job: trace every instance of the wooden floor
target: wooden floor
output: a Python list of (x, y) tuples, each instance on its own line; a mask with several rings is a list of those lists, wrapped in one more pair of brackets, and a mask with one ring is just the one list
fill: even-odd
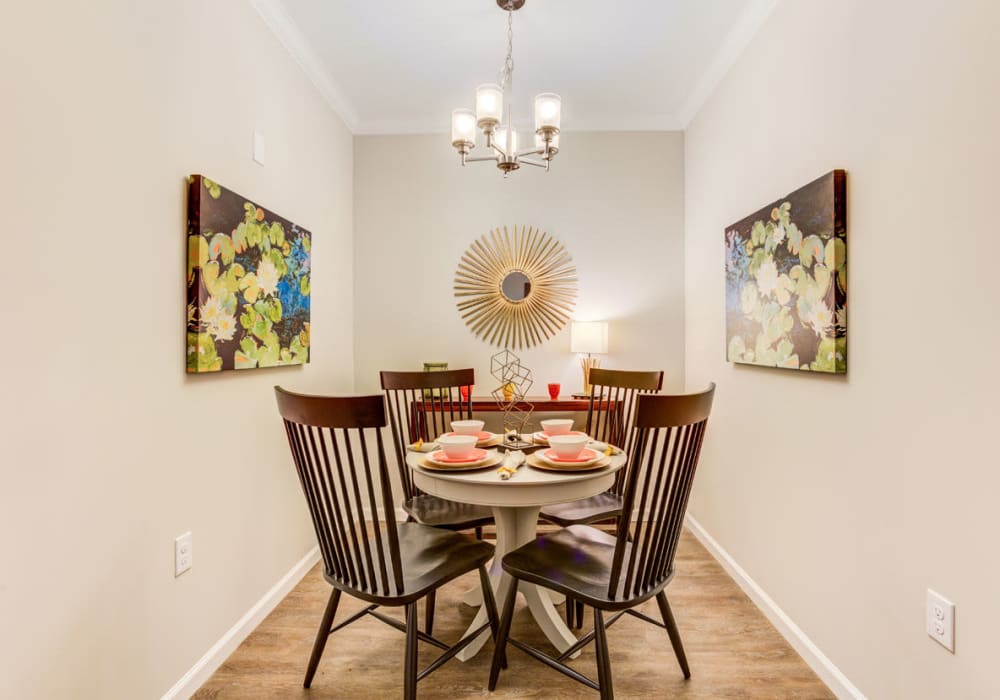
[[(608, 631), (616, 698), (783, 698), (810, 699), (834, 697), (693, 536), (685, 531), (677, 555), (677, 575), (667, 590), (691, 666), (692, 678), (685, 682), (664, 631), (629, 615)], [(194, 698), (349, 698), (356, 699), (400, 697), (402, 690), (403, 634), (368, 616), (331, 636), (310, 691), (302, 689), (302, 680), (316, 630), (330, 591), (317, 566), (244, 642), (196, 694)], [(596, 698), (598, 694), (509, 647), (509, 668), (501, 674), (495, 694), (486, 690), (492, 644), (488, 643), (471, 662), (451, 661), (418, 684), (418, 698), (578, 698)], [(476, 611), (460, 603), (461, 594), (479, 582), (475, 572), (439, 590), (434, 635), (449, 643), (458, 639)], [(510, 634), (542, 648), (549, 648), (520, 600)], [(588, 676), (597, 679), (592, 644), (572, 664)], [(343, 597), (337, 618), (342, 619), (363, 607), (359, 600)], [(420, 668), (436, 657), (437, 649), (421, 643)], [(659, 618), (654, 600), (640, 608), (654, 618)], [(586, 616), (584, 630), (591, 628), (592, 618)], [(400, 609), (386, 610), (401, 620)]]

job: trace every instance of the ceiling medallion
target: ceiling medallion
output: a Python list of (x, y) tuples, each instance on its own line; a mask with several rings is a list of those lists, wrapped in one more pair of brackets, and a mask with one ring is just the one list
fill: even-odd
[[(525, 0), (497, 0), (497, 5), (508, 13), (507, 54), (500, 72), (500, 82), (482, 84), (476, 88), (476, 110), (457, 109), (452, 112), (452, 144), (460, 154), (463, 167), (467, 162), (494, 161), (505, 177), (524, 163), (548, 170), (551, 159), (558, 153), (561, 115), (561, 97), (554, 93), (541, 93), (534, 97), (534, 148), (518, 151), (517, 135), (512, 119), (512, 81), (514, 66), (512, 56), (512, 25), (513, 13), (524, 5)], [(470, 157), (469, 153), (475, 147), (476, 127), (482, 130), (485, 140), (485, 146), (493, 155)], [(540, 161), (525, 156), (540, 156)]]

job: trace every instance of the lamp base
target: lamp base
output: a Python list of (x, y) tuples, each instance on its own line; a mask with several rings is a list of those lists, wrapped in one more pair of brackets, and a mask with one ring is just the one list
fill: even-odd
[(599, 359), (588, 354), (587, 357), (581, 359), (580, 361), (583, 375), (582, 390), (579, 394), (573, 394), (574, 398), (580, 397), (584, 398), (588, 398), (592, 391), (592, 386), (590, 380), (590, 373), (592, 369), (599, 366)]

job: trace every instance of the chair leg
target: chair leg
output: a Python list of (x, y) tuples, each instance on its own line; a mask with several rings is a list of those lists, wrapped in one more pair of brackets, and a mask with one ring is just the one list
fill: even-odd
[(502, 663), (505, 666), (505, 649), (510, 629), (518, 586), (518, 579), (513, 578), (505, 600), (493, 656), (488, 686), (490, 691), (495, 691)]
[(491, 629), (492, 636), (495, 642), (498, 631), (499, 625), (499, 617), (491, 584), (489, 577), (484, 565), (478, 567), (479, 577), (483, 595), (483, 599)]
[(574, 619), (575, 603), (574, 599), (567, 595), (565, 599), (565, 609), (566, 623), (568, 628), (573, 629), (574, 627)]
[(478, 526), (474, 528), (475, 536), (476, 540), (482, 540), (483, 538), (483, 530), (482, 526)]
[(578, 629), (582, 628), (583, 624), (584, 610), (584, 604), (580, 600), (575, 600), (575, 608), (576, 628)]
[(418, 624), (417, 603), (406, 604), (406, 637), (404, 667), (404, 699), (409, 700), (415, 700), (416, 696), (417, 674), (417, 658)]
[(676, 656), (682, 670), (685, 679), (690, 679), (691, 675), (690, 671), (677, 626), (667, 599), (664, 592), (662, 590), (656, 597), (659, 607), (661, 615)]
[(436, 601), (436, 590), (432, 590), (426, 597), (425, 618), (425, 633), (430, 636), (432, 634)]
[(598, 608), (594, 608), (595, 651), (597, 658), (598, 681), (600, 688), (600, 700), (612, 700), (614, 696), (613, 690), (610, 661), (605, 625), (602, 612)]
[(304, 680), (303, 687), (309, 689), (319, 662), (322, 656), (339, 602), (341, 594), (339, 589), (333, 588), (327, 604), (316, 637)]
[[(483, 595), (483, 599), (491, 629), (491, 634), (495, 646), (499, 630), (500, 621), (494, 594), (489, 576), (486, 570), (485, 566), (479, 566), (479, 575)], [(507, 669), (506, 655), (501, 659), (502, 668)]]

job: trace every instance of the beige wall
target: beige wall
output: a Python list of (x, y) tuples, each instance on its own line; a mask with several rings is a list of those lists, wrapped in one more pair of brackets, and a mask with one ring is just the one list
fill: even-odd
[[(274, 384), (319, 391), (350, 391), (353, 382), (351, 205), (352, 138), (246, 1), (236, 0), (149, 2), (102, 0), (89, 3), (6, 3), (0, 45), (0, 184), (4, 254), (3, 382), (0, 391), (0, 659), (0, 698), (151, 698), (165, 693), (314, 543), (271, 393)], [(184, 374), (185, 176), (201, 171), (314, 231), (313, 361), (309, 366), (197, 377)], [(173, 537), (187, 530), (194, 531), (194, 569), (180, 578), (173, 577)], [(267, 138), (268, 163), (260, 168), (249, 157), (255, 127)]]
[[(425, 359), (476, 367), (482, 392), (490, 388), (488, 347), (465, 328), (453, 303), (453, 270), (467, 245), (493, 225), (539, 224), (566, 244), (580, 271), (579, 317), (611, 319), (611, 367), (663, 367), (670, 388), (719, 382), (716, 406), (691, 512), (860, 689), (872, 698), (995, 697), (1000, 691), (991, 663), (1000, 642), (1000, 569), (994, 551), (996, 474), (991, 437), (999, 375), (989, 351), (998, 345), (992, 198), (1000, 152), (1000, 67), (991, 45), (1000, 10), (986, 0), (951, 3), (782, 2), (686, 134), (568, 134), (552, 172), (521, 171), (505, 181), (489, 166), (460, 167), (444, 136), (356, 137), (355, 142), (247, 4), (236, 0), (158, 4), (103, 0), (88, 5), (19, 3), (0, 43), (0, 163), (8, 309), (0, 336), (6, 359), (0, 411), (0, 644), (2, 697), (155, 697), (164, 692), (312, 546), (312, 538), (269, 391), (274, 383), (314, 392), (374, 391), (379, 368), (418, 368)], [(183, 374), (184, 176), (202, 171), (314, 231), (313, 360), (310, 366), (210, 377)], [(849, 171), (850, 375), (833, 378), (730, 365), (724, 361), (723, 226), (835, 166)], [(523, 355), (541, 392), (551, 379), (576, 390), (579, 370), (565, 333)], [(924, 590), (933, 587), (958, 603), (957, 655), (950, 656), (923, 632)], [(173, 536), (194, 531), (195, 567), (173, 579)], [(253, 164), (248, 148), (255, 127), (268, 138), (268, 166)]]
[[(996, 456), (998, 365), (996, 170), (1000, 155), (1000, 64), (995, 53), (1000, 6), (990, 1), (949, 2), (782, 1), (686, 134), (686, 362), (688, 386), (718, 381), (716, 406), (690, 511), (863, 693), (873, 698), (994, 698), (1000, 696), (994, 658), (1000, 646), (1000, 564), (995, 552), (1000, 520), (995, 502), (1000, 486)], [(723, 228), (769, 201), (838, 166), (848, 172), (849, 302), (849, 374), (833, 378), (725, 363)], [(925, 590), (930, 586), (957, 603), (957, 648), (954, 657), (924, 634)]]
[[(360, 136), (355, 138), (355, 312), (356, 384), (359, 390), (377, 390), (380, 369), (421, 369), (423, 361), (448, 361), (451, 368), (475, 367), (478, 395), (485, 395), (498, 384), (490, 375), (490, 356), (498, 351), (473, 335), (461, 319), (453, 292), (454, 272), (463, 253), (473, 241), (495, 227), (518, 224), (540, 227), (563, 243), (577, 266), (580, 294), (575, 316), (583, 320), (609, 319), (610, 352), (603, 366), (630, 369), (664, 369), (668, 387), (683, 385), (683, 136), (678, 133), (565, 133), (562, 150), (549, 172), (524, 168), (505, 180), (492, 164), (476, 163), (462, 167), (446, 136)], [(548, 382), (561, 382), (564, 396), (580, 390), (581, 374), (577, 358), (569, 352), (568, 327), (547, 342), (518, 354), (534, 374), (534, 395), (545, 395)]]

